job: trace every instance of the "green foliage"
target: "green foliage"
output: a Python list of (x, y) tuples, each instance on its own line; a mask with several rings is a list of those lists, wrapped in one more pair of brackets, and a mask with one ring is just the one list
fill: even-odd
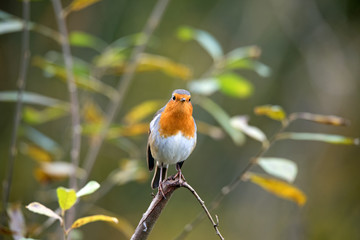
[(57, 188), (57, 195), (60, 208), (64, 211), (70, 209), (76, 202), (77, 198), (75, 190), (71, 189), (63, 188), (64, 187), (61, 187)]
[(91, 194), (97, 190), (101, 186), (95, 181), (90, 181), (82, 188), (77, 192), (73, 189), (69, 189), (62, 187), (57, 187), (57, 195), (60, 208), (61, 208), (62, 214), (60, 215), (43, 205), (37, 202), (33, 202), (26, 206), (27, 209), (35, 213), (59, 220), (64, 232), (64, 239), (67, 239), (69, 234), (73, 229), (78, 228), (86, 224), (97, 221), (102, 221), (109, 222), (118, 223), (117, 218), (104, 215), (96, 215), (80, 218), (73, 222), (70, 228), (66, 229), (65, 218), (65, 212), (74, 206), (74, 205), (80, 197)]
[(253, 89), (253, 87), (251, 83), (244, 78), (236, 74), (232, 73), (226, 73), (219, 76), (218, 77), (221, 92), (229, 96), (239, 98), (246, 98), (252, 95)]

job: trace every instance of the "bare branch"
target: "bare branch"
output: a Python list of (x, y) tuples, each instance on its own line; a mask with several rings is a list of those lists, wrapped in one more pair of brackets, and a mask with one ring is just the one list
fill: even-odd
[[(52, 0), (54, 10), (60, 34), (61, 34), (61, 44), (63, 56), (65, 64), (66, 73), (67, 79), (67, 84), (70, 97), (71, 124), (72, 126), (72, 142), (70, 154), (72, 163), (75, 169), (79, 166), (79, 157), (81, 145), (81, 128), (80, 121), (78, 96), (77, 89), (73, 72), (73, 62), (69, 42), (68, 31), (66, 25), (65, 20), (62, 14), (62, 6), (60, 0)], [(77, 189), (77, 183), (76, 174), (71, 174), (69, 181), (70, 188)], [(75, 212), (76, 210), (74, 206), (69, 212), (67, 216), (67, 223), (72, 223), (75, 217)]]
[(23, 94), (26, 84), (27, 73), (29, 62), (30, 55), (29, 42), (29, 28), (30, 8), (30, 4), (29, 0), (23, 0), (23, 25), (22, 44), (21, 57), (21, 61), (18, 80), (17, 84), (18, 86), (18, 96), (14, 118), (14, 125), (11, 138), (9, 155), (7, 167), (3, 184), (3, 198), (2, 202), (3, 206), (3, 212), (1, 215), (1, 224), (5, 225), (6, 220), (5, 218), (6, 214), (7, 206), (9, 200), (12, 182), (15, 159), (17, 154), (16, 147), (18, 130), (21, 119), (22, 108), (23, 102)]
[(142, 240), (147, 239), (162, 211), (165, 207), (168, 201), (175, 190), (181, 187), (188, 189), (196, 198), (204, 210), (206, 214), (211, 222), (216, 232), (220, 239), (224, 239), (221, 234), (218, 228), (218, 217), (217, 219), (217, 223), (214, 221), (210, 213), (204, 203), (204, 202), (193, 188), (186, 182), (173, 177), (169, 177), (166, 181), (162, 183), (163, 185), (163, 191), (165, 198), (163, 197), (162, 193), (158, 192), (150, 204), (147, 210), (144, 214), (137, 227), (131, 239), (132, 240)]
[[(79, 166), (79, 157), (81, 142), (81, 131), (79, 111), (79, 105), (77, 92), (77, 88), (75, 82), (73, 71), (73, 63), (68, 37), (68, 33), (66, 25), (65, 20), (62, 15), (62, 6), (60, 0), (52, 0), (53, 5), (60, 34), (61, 34), (61, 46), (65, 64), (67, 80), (67, 84), (70, 97), (71, 107), (72, 129), (72, 138), (71, 161), (75, 168)], [(70, 179), (70, 187), (76, 189), (77, 187), (76, 178), (75, 173)]]

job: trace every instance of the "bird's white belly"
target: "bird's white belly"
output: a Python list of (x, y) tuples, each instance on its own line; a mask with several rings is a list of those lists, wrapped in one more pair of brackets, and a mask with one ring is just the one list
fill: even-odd
[(151, 149), (154, 159), (161, 163), (168, 164), (175, 164), (182, 161), (186, 160), (189, 156), (193, 150), (196, 143), (196, 135), (192, 138), (185, 138), (180, 131), (176, 135), (168, 137), (163, 137), (159, 136), (155, 137), (155, 140), (151, 147)]

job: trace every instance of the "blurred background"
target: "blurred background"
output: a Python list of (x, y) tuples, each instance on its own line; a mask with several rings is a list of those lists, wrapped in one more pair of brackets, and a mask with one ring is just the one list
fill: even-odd
[[(112, 125), (112, 134), (103, 144), (89, 178), (102, 184), (103, 192), (85, 199), (79, 206), (81, 216), (97, 213), (104, 213), (122, 218), (122, 227), (115, 227), (103, 222), (89, 224), (80, 229), (83, 239), (129, 239), (128, 232), (135, 227), (152, 199), (150, 184), (152, 174), (147, 171), (145, 156), (148, 123), (154, 112), (167, 102), (173, 90), (179, 88), (194, 89), (194, 117), (201, 126), (196, 149), (183, 166), (184, 175), (206, 203), (210, 203), (223, 187), (234, 179), (261, 148), (261, 143), (250, 138), (240, 145), (227, 133), (213, 115), (199, 104), (205, 95), (223, 109), (229, 116), (248, 115), (251, 126), (257, 126), (270, 138), (280, 127), (281, 123), (253, 113), (254, 106), (268, 104), (281, 105), (286, 112), (309, 112), (327, 115), (338, 115), (350, 120), (352, 125), (345, 127), (329, 126), (299, 120), (290, 125), (288, 131), (328, 133), (354, 137), (360, 136), (360, 80), (360, 2), (355, 0), (280, 0), (206, 1), (172, 0), (168, 5), (146, 48), (141, 69), (137, 70), (124, 97), (124, 102)], [(299, 172), (294, 184), (307, 195), (307, 203), (300, 208), (296, 203), (275, 196), (249, 182), (242, 182), (230, 193), (213, 213), (219, 217), (221, 231), (226, 239), (360, 239), (360, 151), (358, 146), (287, 140), (276, 142), (265, 155), (290, 159), (298, 165)], [(27, 211), (24, 206), (33, 201), (42, 202), (54, 210), (57, 206), (55, 191), (57, 186), (68, 186), (67, 174), (61, 173), (51, 174), (43, 167), (45, 162), (70, 162), (71, 134), (70, 118), (65, 102), (69, 102), (60, 46), (55, 37), (47, 37), (38, 30), (30, 31), (31, 58), (27, 78), (26, 91), (61, 100), (55, 110), (45, 110), (50, 106), (26, 104), (18, 140), (18, 154), (16, 159), (10, 201), (20, 203), (29, 228), (43, 223), (46, 218)], [(137, 34), (142, 31), (157, 1), (142, 0), (130, 1), (103, 0), (81, 9), (69, 11), (66, 19), (71, 38), (76, 77), (85, 81), (79, 89), (83, 133), (80, 160), (82, 164), (100, 125), (128, 58), (137, 40)], [(192, 83), (217, 76), (215, 71), (207, 75), (215, 59), (196, 41), (184, 41), (192, 38), (195, 28), (213, 35), (225, 54), (240, 47), (257, 46), (243, 49), (247, 58), (254, 59), (260, 68), (242, 67), (231, 70), (241, 77), (243, 94), (234, 95), (225, 88), (202, 92), (205, 87), (213, 86), (210, 80), (198, 89)], [(174, 239), (202, 209), (187, 190), (179, 189), (172, 197), (148, 239)], [(15, 91), (21, 57), (21, 29), (2, 33), (0, 37), (0, 91)], [(0, 106), (0, 132), (0, 178), (4, 179), (8, 157), (15, 105), (14, 101), (1, 101)], [(31, 21), (57, 31), (53, 8), (50, 1), (31, 1)], [(1, 15), (1, 21), (18, 20), (22, 13), (22, 1), (1, 1), (0, 9), (12, 16)], [(210, 222), (206, 219), (189, 234), (187, 239), (217, 239)], [(51, 226), (36, 239), (54, 239), (55, 226)], [(44, 141), (53, 143), (53, 148), (47, 150)], [(71, 1), (61, 1), (64, 7), (71, 6)], [(263, 172), (258, 166), (252, 171)], [(90, 78), (95, 86), (87, 83)], [(170, 173), (176, 173), (171, 165)]]

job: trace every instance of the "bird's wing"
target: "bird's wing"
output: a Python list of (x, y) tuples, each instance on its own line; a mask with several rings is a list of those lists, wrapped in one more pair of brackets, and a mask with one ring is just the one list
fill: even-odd
[(155, 161), (152, 155), (149, 142), (148, 141), (147, 148), (147, 162), (149, 170), (152, 171), (154, 167)]

